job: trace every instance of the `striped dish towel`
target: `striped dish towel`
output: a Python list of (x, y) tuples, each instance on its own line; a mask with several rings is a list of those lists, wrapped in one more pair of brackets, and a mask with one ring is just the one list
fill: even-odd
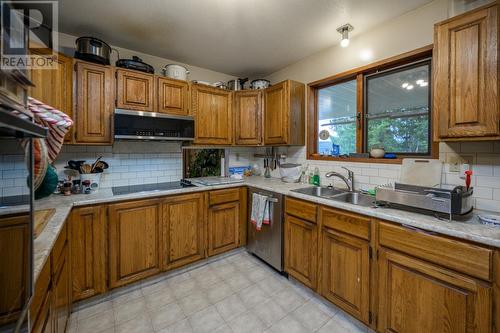
[(28, 108), (34, 115), (37, 122), (48, 128), (48, 135), (46, 139), (46, 143), (48, 148), (48, 155), (49, 163), (52, 163), (56, 158), (60, 151), (63, 144), (65, 135), (73, 125), (73, 120), (64, 113), (29, 96), (28, 101)]

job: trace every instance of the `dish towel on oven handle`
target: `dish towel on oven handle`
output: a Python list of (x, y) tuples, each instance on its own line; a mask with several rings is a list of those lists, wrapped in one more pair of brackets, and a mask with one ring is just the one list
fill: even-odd
[(267, 196), (256, 193), (253, 193), (252, 198), (251, 222), (255, 227), (257, 231), (261, 230), (263, 224), (268, 226), (270, 223), (270, 210), (268, 198)]
[(28, 106), (30, 111), (34, 114), (35, 120), (48, 128), (48, 135), (45, 140), (48, 148), (48, 157), (49, 163), (52, 163), (56, 158), (60, 151), (63, 144), (65, 135), (73, 125), (73, 120), (68, 116), (62, 112), (31, 97), (28, 97)]

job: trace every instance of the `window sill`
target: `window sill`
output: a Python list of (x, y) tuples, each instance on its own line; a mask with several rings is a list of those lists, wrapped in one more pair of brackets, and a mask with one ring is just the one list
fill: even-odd
[[(339, 157), (327, 156), (316, 154), (311, 154), (306, 158), (309, 160), (316, 160), (331, 161), (346, 162), (369, 163), (395, 164), (402, 164), (403, 158), (390, 159), (382, 158), (367, 158), (345, 157)], [(432, 158), (430, 157), (426, 157), (418, 156), (424, 158)], [(409, 155), (408, 158), (412, 158)]]

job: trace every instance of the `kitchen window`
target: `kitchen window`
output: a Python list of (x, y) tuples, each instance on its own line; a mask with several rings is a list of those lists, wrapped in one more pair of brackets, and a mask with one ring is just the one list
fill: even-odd
[(353, 157), (348, 155), (354, 153), (369, 153), (373, 147), (383, 147), (387, 153), (394, 153), (399, 158), (392, 160), (380, 160), (380, 162), (400, 163), (400, 158), (409, 156), (432, 157), (437, 155), (437, 146), (432, 142), (431, 129), (431, 57), (432, 47), (427, 47), (413, 52), (326, 79), (311, 83), (309, 89), (311, 99), (310, 103), (308, 132), (315, 135), (308, 135), (308, 159), (334, 159), (343, 158), (363, 160), (367, 157)]

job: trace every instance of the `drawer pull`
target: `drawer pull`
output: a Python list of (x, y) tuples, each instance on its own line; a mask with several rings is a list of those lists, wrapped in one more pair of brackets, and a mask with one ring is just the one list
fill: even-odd
[(402, 224), (402, 227), (410, 231), (412, 231), (424, 234), (431, 235), (436, 235), (436, 233), (435, 232), (423, 230), (419, 228), (405, 224)]

